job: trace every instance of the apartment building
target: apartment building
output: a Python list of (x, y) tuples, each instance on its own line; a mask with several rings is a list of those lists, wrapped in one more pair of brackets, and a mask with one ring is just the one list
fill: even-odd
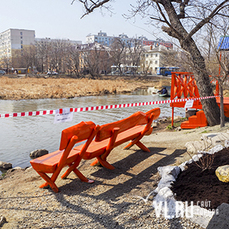
[(19, 56), (23, 50), (25, 48), (33, 44), (34, 44), (35, 38), (35, 30), (15, 29), (9, 29), (5, 31), (0, 33), (0, 60), (1, 64), (4, 68), (8, 68), (10, 66), (15, 66), (17, 65), (16, 60), (17, 56)]
[(87, 44), (96, 42), (106, 46), (110, 46), (115, 40), (116, 39), (120, 39), (126, 46), (129, 45), (132, 47), (136, 44), (136, 41), (138, 41), (138, 45), (139, 44), (143, 46), (158, 46), (160, 45), (165, 46), (165, 47), (170, 49), (173, 48), (173, 43), (172, 43), (168, 41), (164, 41), (163, 39), (159, 38), (155, 40), (148, 40), (145, 36), (141, 36), (134, 38), (130, 38), (125, 34), (121, 34), (118, 36), (107, 36), (107, 33), (105, 32), (100, 31), (97, 35), (89, 34), (86, 38), (86, 42)]
[(82, 41), (73, 40), (65, 39), (59, 39), (43, 38), (35, 38), (35, 44), (40, 43), (51, 42), (56, 43), (54, 42), (59, 42), (71, 44), (72, 46), (76, 46), (82, 44)]
[(98, 43), (109, 47), (110, 46), (111, 46), (113, 42), (117, 39), (121, 40), (121, 42), (127, 46), (133, 47), (136, 40), (141, 40), (139, 39), (130, 38), (125, 34), (121, 34), (117, 36), (107, 36), (107, 33), (101, 31), (96, 35), (90, 34), (87, 36), (86, 37), (86, 42), (87, 44), (94, 43)]
[(168, 49), (168, 48), (163, 45), (152, 46), (152, 45), (150, 46), (144, 46), (144, 54), (142, 55), (141, 64), (141, 69), (142, 71), (146, 71), (153, 74), (156, 74), (157, 70), (158, 67), (162, 67), (164, 65), (163, 61), (163, 57)]

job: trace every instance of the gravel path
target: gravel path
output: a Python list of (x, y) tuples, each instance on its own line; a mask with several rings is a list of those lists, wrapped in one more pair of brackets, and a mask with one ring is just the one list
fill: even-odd
[(166, 220), (163, 215), (160, 218), (156, 217), (155, 212), (152, 206), (153, 194), (149, 196), (148, 201), (141, 200), (140, 196), (145, 198), (156, 188), (160, 178), (157, 172), (157, 167), (174, 164), (178, 164), (186, 159), (187, 155), (184, 145), (188, 140), (199, 140), (201, 132), (206, 130), (201, 128), (193, 132), (192, 131), (168, 132), (155, 132), (151, 135), (144, 138), (143, 142), (150, 148), (151, 152), (147, 153), (141, 151), (135, 146), (128, 150), (122, 150), (123, 146), (118, 147), (113, 150), (108, 159), (109, 162), (114, 165), (116, 169), (112, 171), (97, 166), (91, 167), (89, 165), (91, 161), (84, 161), (80, 166), (80, 171), (88, 177), (95, 180), (95, 183), (89, 184), (81, 182), (74, 174), (70, 174), (68, 178), (63, 180), (59, 178), (56, 183), (60, 189), (60, 193), (55, 193), (50, 189), (40, 189), (39, 185), (43, 183), (42, 179), (32, 168), (15, 170), (7, 173), (4, 179), (0, 180), (0, 216), (4, 216), (7, 222), (2, 225), (2, 229), (19, 228), (108, 228), (174, 228), (202, 228), (195, 224), (184, 218), (180, 218), (171, 220)]

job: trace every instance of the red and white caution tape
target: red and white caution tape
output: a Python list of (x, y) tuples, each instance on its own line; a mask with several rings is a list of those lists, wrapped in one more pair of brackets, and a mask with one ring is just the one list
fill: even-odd
[[(208, 97), (191, 98), (187, 98), (171, 100), (154, 101), (150, 102), (131, 103), (127, 104), (108, 105), (100, 106), (89, 107), (73, 108), (68, 108), (70, 112), (80, 112), (89, 111), (102, 110), (118, 108), (135, 107), (139, 106), (154, 105), (158, 105), (162, 104), (180, 102), (184, 102), (190, 100), (200, 100), (212, 98), (217, 97), (215, 96), (206, 96)], [(58, 114), (56, 113), (62, 114), (65, 108), (59, 108), (61, 109), (53, 110), (37, 111), (33, 111), (17, 113), (0, 114), (0, 118), (17, 117), (32, 116), (45, 115), (54, 114)]]

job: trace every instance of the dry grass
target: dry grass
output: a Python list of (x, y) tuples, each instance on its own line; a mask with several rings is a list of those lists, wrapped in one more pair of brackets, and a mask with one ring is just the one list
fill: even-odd
[(83, 79), (71, 79), (61, 78), (57, 79), (51, 78), (14, 78), (2, 77), (0, 80), (0, 85), (1, 89), (0, 94), (0, 99), (9, 99), (13, 100), (28, 99), (58, 98), (69, 98), (81, 96), (94, 95), (108, 94), (123, 93), (131, 92), (140, 87), (155, 86), (150, 82), (144, 82), (140, 80), (136, 81), (136, 80), (127, 81), (122, 79), (110, 80), (94, 80), (85, 78)]

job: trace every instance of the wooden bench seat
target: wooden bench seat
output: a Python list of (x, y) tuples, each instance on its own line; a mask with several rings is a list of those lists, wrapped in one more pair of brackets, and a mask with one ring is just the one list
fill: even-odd
[[(53, 152), (37, 158), (30, 162), (33, 164), (33, 168), (37, 171), (42, 171), (46, 173), (53, 173), (56, 169), (61, 158), (63, 153), (63, 151), (58, 150)], [(76, 161), (77, 157), (79, 156), (80, 150), (74, 149), (72, 149), (69, 154), (66, 160), (66, 164), (69, 164), (75, 161)]]

